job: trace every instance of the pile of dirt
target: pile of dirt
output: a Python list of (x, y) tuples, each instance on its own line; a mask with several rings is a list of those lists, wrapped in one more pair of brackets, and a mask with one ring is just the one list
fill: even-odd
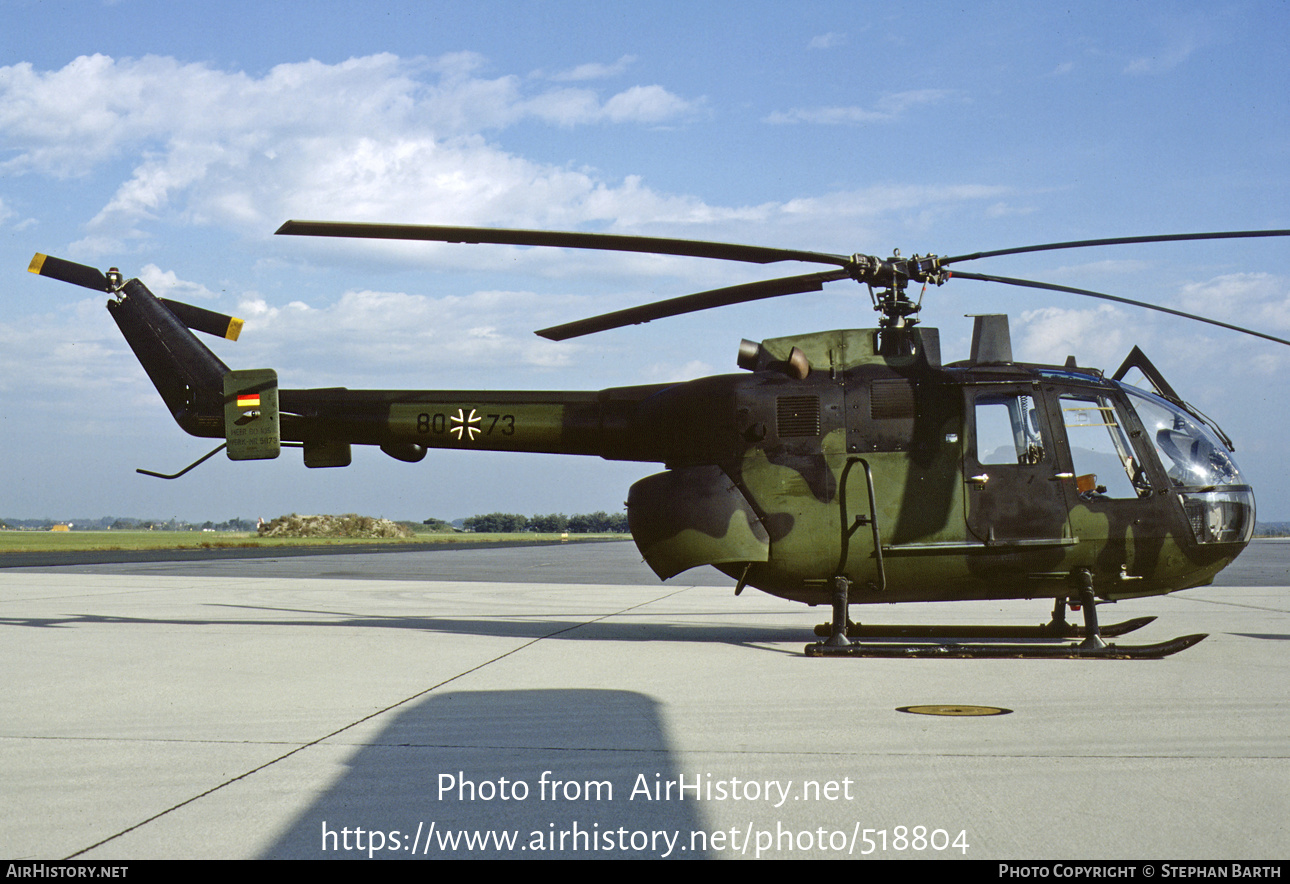
[(392, 538), (409, 538), (415, 535), (409, 528), (389, 520), (360, 516), (355, 514), (337, 515), (298, 515), (293, 513), (259, 525), (257, 532), (260, 537), (289, 537), (293, 538), (318, 537), (356, 539)]

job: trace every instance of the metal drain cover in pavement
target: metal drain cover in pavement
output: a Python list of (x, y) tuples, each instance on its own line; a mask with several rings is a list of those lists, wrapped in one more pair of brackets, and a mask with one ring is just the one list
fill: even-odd
[(897, 711), (915, 714), (949, 716), (986, 716), (1008, 714), (1013, 710), (999, 707), (966, 705), (922, 705), (898, 707)]

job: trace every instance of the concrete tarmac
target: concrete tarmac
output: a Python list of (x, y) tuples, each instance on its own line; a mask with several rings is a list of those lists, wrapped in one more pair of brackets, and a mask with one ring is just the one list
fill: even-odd
[[(1103, 624), (1154, 613), (1160, 619), (1122, 642), (1210, 632), (1202, 643), (1166, 660), (819, 660), (801, 656), (812, 626), (829, 615), (750, 590), (735, 599), (729, 580), (709, 570), (659, 585), (630, 544), (84, 564), (0, 570), (0, 855), (13, 859), (581, 857), (841, 857), (1015, 859), (1281, 860), (1290, 855), (1290, 543), (1258, 542), (1214, 586), (1101, 608)], [(1048, 604), (1035, 601), (857, 608), (865, 622), (1036, 624), (1048, 619)], [(902, 706), (1000, 706), (1010, 713), (979, 717), (911, 715)]]

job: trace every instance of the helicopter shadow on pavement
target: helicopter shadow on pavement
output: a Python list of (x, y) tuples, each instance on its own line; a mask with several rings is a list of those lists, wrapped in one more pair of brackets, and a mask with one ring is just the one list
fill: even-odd
[[(704, 858), (703, 840), (692, 845), (690, 833), (704, 828), (696, 806), (689, 800), (651, 800), (654, 783), (677, 779), (677, 770), (656, 701), (631, 691), (574, 689), (566, 690), (465, 691), (433, 695), (399, 713), (382, 731), (363, 741), (345, 765), (345, 772), (294, 821), (261, 858), (356, 859), (381, 858)], [(647, 784), (651, 799), (636, 788)]]
[[(811, 637), (810, 624), (802, 623), (791, 626), (766, 626), (754, 624), (659, 622), (651, 615), (613, 614), (609, 622), (571, 613), (567, 618), (549, 614), (500, 618), (386, 616), (311, 609), (215, 604), (207, 607), (263, 612), (265, 616), (157, 618), (87, 614), (72, 614), (41, 617), (0, 617), (0, 626), (56, 628), (111, 624), (132, 625), (263, 627), (297, 626), (313, 630), (321, 627), (369, 629), (378, 628), (419, 631), (454, 635), (611, 642), (636, 641), (713, 642), (747, 646), (797, 641)], [(726, 611), (719, 616), (727, 622), (733, 615)]]

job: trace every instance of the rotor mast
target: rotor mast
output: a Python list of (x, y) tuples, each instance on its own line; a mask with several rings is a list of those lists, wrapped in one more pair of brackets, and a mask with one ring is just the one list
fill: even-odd
[(884, 355), (904, 355), (909, 348), (907, 331), (918, 324), (921, 307), (921, 293), (918, 301), (911, 300), (907, 292), (910, 281), (921, 283), (925, 286), (929, 283), (939, 286), (950, 277), (949, 272), (941, 269), (937, 256), (913, 256), (905, 260), (897, 248), (890, 259), (884, 260), (860, 254), (853, 255), (848, 270), (852, 279), (867, 285), (874, 308), (880, 315), (879, 324), (882, 340), (880, 348)]

